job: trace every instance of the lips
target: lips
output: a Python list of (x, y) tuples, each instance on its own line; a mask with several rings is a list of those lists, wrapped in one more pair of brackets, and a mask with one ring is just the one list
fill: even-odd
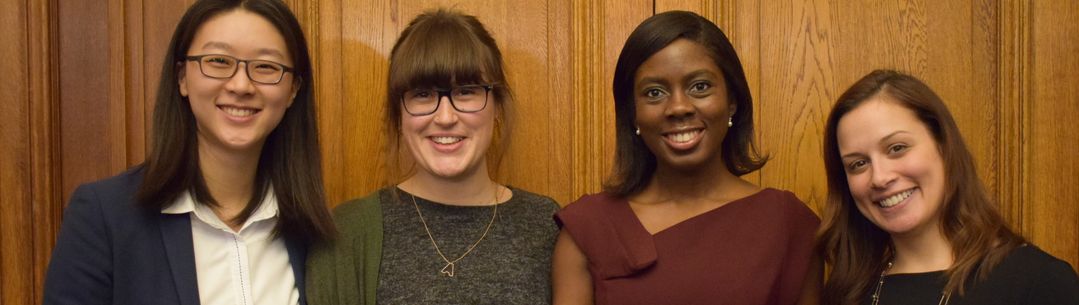
[(247, 107), (243, 107), (228, 105), (218, 105), (217, 108), (221, 110), (227, 114), (232, 117), (241, 118), (245, 118), (250, 117), (262, 111), (259, 109)]
[(877, 205), (885, 208), (892, 207), (902, 202), (911, 196), (911, 194), (918, 188), (912, 188), (905, 191), (900, 192), (880, 200), (874, 201)]
[(663, 133), (662, 137), (668, 146), (676, 150), (688, 150), (693, 148), (700, 142), (704, 129), (702, 128), (697, 128), (693, 129), (686, 129), (670, 132)]
[(449, 136), (433, 136), (429, 138), (434, 142), (438, 144), (444, 145), (448, 145), (457, 143), (463, 140), (464, 138), (465, 137)]

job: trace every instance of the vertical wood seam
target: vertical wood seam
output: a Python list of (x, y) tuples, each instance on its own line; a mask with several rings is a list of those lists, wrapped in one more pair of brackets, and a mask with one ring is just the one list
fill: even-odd
[[(1031, 4), (1027, 1), (1016, 1), (1002, 4), (998, 15), (1000, 28), (999, 43), (1001, 49), (999, 53), (999, 90), (998, 95), (1001, 99), (998, 105), (1001, 120), (998, 134), (999, 152), (1001, 159), (1001, 171), (997, 176), (997, 182), (1001, 190), (1000, 205), (1003, 216), (1011, 226), (1025, 236), (1032, 232), (1032, 222), (1029, 218), (1032, 214), (1029, 198), (1030, 191), (1029, 174), (1030, 155), (1029, 150), (1030, 123), (1031, 69), (1034, 60), (1030, 42), (1032, 28), (1031, 24)], [(1013, 143), (1008, 146), (1002, 143)]]

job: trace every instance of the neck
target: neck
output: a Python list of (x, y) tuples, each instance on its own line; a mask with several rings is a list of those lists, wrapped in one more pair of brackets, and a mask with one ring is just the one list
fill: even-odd
[(502, 187), (490, 179), (487, 170), (486, 165), (481, 163), (478, 169), (472, 174), (457, 179), (436, 176), (421, 170), (398, 185), (403, 190), (413, 195), (431, 200), (439, 203), (451, 205), (484, 205), (495, 204), (505, 197), (505, 192), (501, 191)]
[(259, 149), (252, 152), (239, 152), (214, 149), (206, 145), (202, 145), (203, 141), (199, 141), (199, 167), (210, 195), (217, 201), (218, 206), (212, 208), (218, 217), (231, 226), (235, 225), (232, 220), (246, 208), (253, 195), (253, 189), (259, 158)]
[(954, 260), (951, 245), (944, 237), (938, 226), (933, 226), (924, 232), (900, 235), (892, 235), (892, 242), (895, 248), (895, 255), (893, 267), (888, 273), (919, 273), (943, 270), (950, 268)]
[(727, 198), (735, 195), (730, 190), (749, 184), (729, 172), (721, 163), (719, 169), (715, 166), (706, 166), (694, 171), (680, 171), (659, 164), (651, 180), (638, 197), (641, 201), (650, 202), (694, 202), (698, 201), (717, 202), (725, 202), (735, 198)]

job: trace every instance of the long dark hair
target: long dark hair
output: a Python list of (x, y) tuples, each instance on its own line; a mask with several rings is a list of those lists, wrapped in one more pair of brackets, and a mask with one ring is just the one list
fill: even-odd
[(766, 163), (767, 159), (759, 154), (754, 143), (754, 134), (752, 98), (740, 60), (726, 35), (715, 24), (703, 17), (691, 12), (681, 11), (668, 11), (651, 17), (642, 22), (630, 35), (623, 48), (617, 62), (613, 83), (616, 117), (616, 153), (612, 175), (605, 184), (605, 190), (617, 195), (624, 196), (638, 192), (646, 186), (656, 169), (656, 157), (635, 133), (635, 101), (633, 96), (634, 78), (641, 64), (677, 39), (686, 39), (696, 42), (708, 50), (717, 67), (721, 70), (729, 92), (729, 99), (738, 107), (732, 118), (733, 123), (722, 143), (722, 156), (727, 169), (732, 173), (739, 176), (758, 170)]
[(279, 124), (268, 136), (261, 151), (252, 198), (235, 221), (244, 221), (257, 209), (271, 185), (278, 202), (279, 214), (275, 232), (302, 241), (314, 242), (327, 239), (336, 233), (325, 203), (317, 127), (313, 98), (313, 82), (311, 64), (305, 38), (298, 22), (286, 5), (278, 0), (200, 0), (193, 4), (185, 13), (176, 28), (165, 56), (153, 116), (152, 149), (141, 169), (144, 173), (144, 178), (135, 195), (139, 203), (149, 209), (156, 211), (172, 203), (182, 192), (191, 191), (196, 202), (214, 205), (218, 204), (208, 190), (198, 164), (197, 131), (196, 121), (187, 99), (179, 94), (178, 80), (186, 54), (199, 27), (212, 17), (237, 9), (241, 9), (257, 14), (273, 24), (283, 37), (294, 62), (294, 78), (299, 89), (292, 105), (288, 108)]
[(387, 98), (384, 102), (385, 112), (383, 129), (388, 140), (385, 153), (386, 166), (388, 173), (387, 184), (395, 184), (410, 175), (411, 171), (402, 172), (401, 147), (402, 118), (401, 99), (405, 91), (420, 87), (450, 88), (457, 84), (470, 84), (493, 83), (492, 93), (495, 103), (487, 105), (496, 107), (494, 138), (487, 153), (489, 171), (494, 172), (509, 144), (512, 112), (512, 92), (504, 73), (502, 55), (494, 39), (477, 18), (454, 10), (440, 8), (427, 11), (414, 18), (402, 32), (391, 51), (389, 68)]
[(839, 120), (845, 115), (876, 95), (888, 95), (904, 107), (911, 110), (932, 134), (944, 162), (945, 182), (945, 194), (941, 217), (943, 234), (952, 247), (955, 263), (944, 272), (947, 279), (945, 292), (962, 294), (968, 280), (983, 281), (990, 270), (1012, 250), (1025, 241), (1006, 226), (977, 175), (973, 157), (967, 148), (952, 116), (943, 102), (929, 87), (915, 77), (891, 70), (876, 70), (859, 80), (840, 96), (827, 121), (823, 150), (828, 182), (828, 195), (818, 247), (832, 269), (822, 293), (822, 304), (855, 304), (866, 295), (877, 277), (894, 255), (890, 236), (867, 219), (857, 209), (850, 191), (838, 146), (837, 131)]

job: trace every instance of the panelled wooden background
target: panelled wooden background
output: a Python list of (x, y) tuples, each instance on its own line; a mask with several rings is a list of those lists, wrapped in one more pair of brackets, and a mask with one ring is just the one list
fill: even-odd
[[(515, 90), (516, 121), (511, 150), (497, 176), (503, 181), (568, 203), (585, 193), (597, 191), (611, 166), (614, 119), (610, 86), (616, 58), (627, 35), (640, 21), (657, 12), (677, 9), (695, 11), (715, 21), (732, 39), (741, 56), (754, 94), (759, 144), (773, 159), (764, 169), (745, 178), (761, 185), (792, 190), (818, 212), (826, 192), (820, 149), (823, 122), (835, 98), (851, 83), (878, 66), (909, 71), (927, 81), (947, 101), (976, 157), (981, 176), (1011, 224), (1041, 248), (1079, 266), (1079, 163), (1072, 152), (1079, 148), (1079, 134), (1072, 122), (1079, 110), (1079, 2), (1039, 0), (996, 1), (992, 0), (943, 1), (923, 0), (864, 1), (820, 0), (601, 0), (495, 1), (287, 0), (305, 27), (315, 62), (320, 125), (330, 206), (382, 186), (379, 129), (388, 53), (400, 30), (420, 11), (439, 6), (454, 7), (478, 16), (491, 29), (506, 58), (510, 82)], [(115, 174), (140, 162), (146, 153), (150, 116), (164, 49), (180, 15), (191, 0), (158, 1), (138, 0), (17, 0), (0, 2), (0, 27), (15, 30), (0, 36), (0, 148), (0, 304), (39, 304), (43, 277), (65, 202), (76, 185)]]

